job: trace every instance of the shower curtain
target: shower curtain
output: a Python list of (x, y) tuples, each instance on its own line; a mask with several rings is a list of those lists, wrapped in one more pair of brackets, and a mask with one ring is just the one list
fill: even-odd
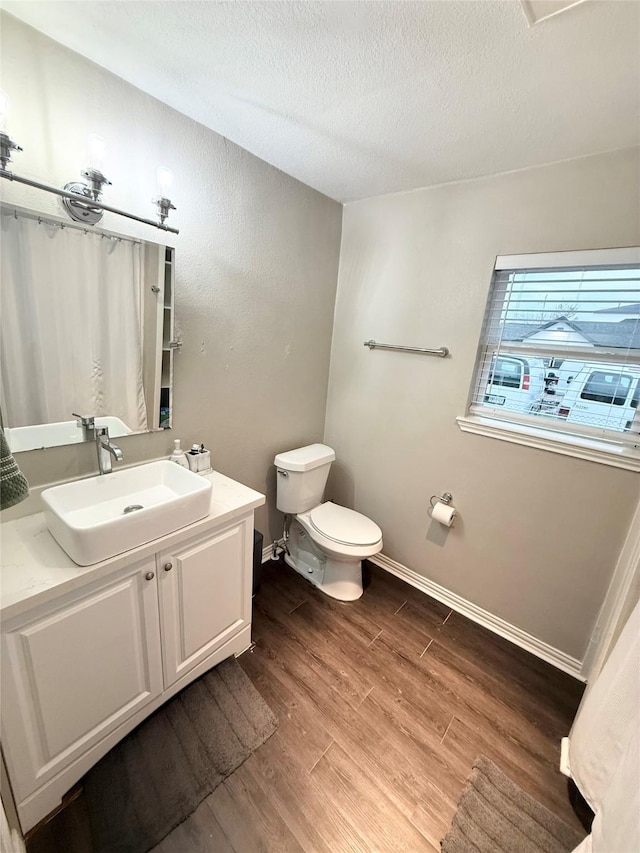
[(118, 416), (134, 432), (148, 429), (142, 378), (142, 247), (139, 243), (54, 224), (3, 211), (0, 307), (1, 404), (4, 425), (12, 427), (72, 420), (72, 413)]
[(578, 711), (569, 739), (569, 761), (571, 776), (595, 813), (592, 832), (573, 853), (637, 853), (640, 849), (640, 601), (630, 616), (603, 668), (585, 695)]

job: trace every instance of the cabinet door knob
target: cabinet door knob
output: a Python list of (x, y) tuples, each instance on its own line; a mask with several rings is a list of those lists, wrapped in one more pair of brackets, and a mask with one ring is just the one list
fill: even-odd
[(151, 581), (154, 577), (155, 576), (154, 572), (150, 571), (145, 574), (145, 578), (147, 581)]
[(164, 570), (167, 572), (171, 571), (172, 567), (172, 563), (170, 562), (168, 562), (164, 564)]

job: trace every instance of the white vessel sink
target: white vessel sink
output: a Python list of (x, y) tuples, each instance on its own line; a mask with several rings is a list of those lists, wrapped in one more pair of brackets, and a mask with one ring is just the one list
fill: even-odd
[(91, 565), (173, 532), (208, 515), (210, 506), (211, 481), (165, 459), (125, 470), (61, 485), (43, 491), (44, 512), (50, 532), (60, 545), (75, 562), (82, 566)]

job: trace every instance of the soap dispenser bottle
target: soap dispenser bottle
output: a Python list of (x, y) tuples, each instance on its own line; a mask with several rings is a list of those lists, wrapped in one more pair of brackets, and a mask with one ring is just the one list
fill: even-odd
[(174, 449), (170, 457), (170, 460), (185, 468), (189, 468), (188, 461), (185, 452), (181, 449), (180, 444), (180, 439), (174, 439)]

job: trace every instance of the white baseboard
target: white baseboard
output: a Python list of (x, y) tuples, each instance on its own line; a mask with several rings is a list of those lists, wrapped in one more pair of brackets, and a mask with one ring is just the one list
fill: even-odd
[(545, 643), (517, 627), (452, 592), (383, 554), (379, 553), (368, 560), (375, 564), (480, 625), (510, 641), (548, 663), (581, 681), (585, 680), (582, 674), (582, 662)]

